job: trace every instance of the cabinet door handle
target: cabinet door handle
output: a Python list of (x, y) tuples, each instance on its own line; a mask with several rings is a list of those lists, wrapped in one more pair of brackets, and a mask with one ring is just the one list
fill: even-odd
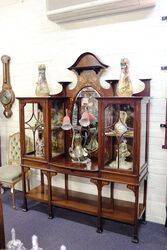
[(162, 128), (166, 128), (167, 130), (167, 124), (160, 124), (161, 129)]

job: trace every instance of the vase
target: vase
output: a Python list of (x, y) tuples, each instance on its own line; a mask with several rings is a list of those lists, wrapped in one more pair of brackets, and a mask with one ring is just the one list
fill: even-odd
[(131, 97), (133, 93), (133, 90), (131, 81), (129, 75), (129, 60), (127, 58), (123, 58), (122, 60), (121, 58), (121, 72), (120, 79), (117, 86), (116, 92), (117, 96), (122, 97)]
[(37, 84), (35, 92), (36, 94), (36, 96), (49, 96), (50, 92), (49, 93), (49, 88), (47, 82), (45, 74), (46, 68), (47, 67), (43, 64), (42, 64), (40, 65), (39, 65), (38, 69), (39, 73), (38, 82), (35, 84)]

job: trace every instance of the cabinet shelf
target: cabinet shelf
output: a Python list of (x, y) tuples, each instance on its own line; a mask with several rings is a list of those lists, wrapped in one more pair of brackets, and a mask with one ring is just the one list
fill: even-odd
[(54, 166), (56, 167), (70, 169), (74, 170), (89, 171), (95, 172), (98, 171), (98, 164), (97, 160), (91, 160), (91, 163), (89, 164), (76, 162), (72, 162), (71, 159), (67, 158), (63, 155), (62, 154), (58, 156), (51, 164), (51, 168), (54, 168)]
[[(96, 195), (88, 194), (69, 190), (68, 192), (69, 196), (67, 201), (65, 194), (65, 190), (62, 188), (52, 187), (52, 204), (58, 207), (64, 208), (92, 215), (97, 216), (98, 198)], [(111, 219), (117, 221), (122, 221), (129, 224), (133, 224), (134, 222), (135, 207), (135, 203), (116, 199), (114, 201), (114, 209), (110, 199), (108, 198), (103, 197), (103, 202), (102, 217), (104, 218)], [(41, 185), (33, 189), (26, 194), (27, 198), (35, 200), (37, 200), (40, 202), (48, 203), (48, 187), (46, 184), (44, 187), (44, 193), (42, 193), (42, 187)], [(144, 210), (144, 208), (143, 204), (139, 204), (139, 218), (140, 218)]]
[[(134, 131), (129, 131), (123, 134), (124, 139), (125, 138), (133, 138), (134, 136)], [(105, 132), (105, 136), (113, 137), (117, 137), (118, 135), (113, 131), (109, 131), (111, 132)]]

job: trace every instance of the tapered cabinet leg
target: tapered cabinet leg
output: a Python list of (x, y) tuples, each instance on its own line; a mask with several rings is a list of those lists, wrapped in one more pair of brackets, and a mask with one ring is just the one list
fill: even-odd
[(41, 192), (44, 193), (44, 175), (42, 170), (40, 170), (41, 182)]
[(114, 184), (112, 181), (110, 184), (110, 194), (111, 206), (114, 211)]
[(52, 176), (48, 171), (46, 174), (48, 182), (48, 218), (51, 219), (54, 217), (53, 211), (53, 207), (51, 202), (52, 200), (52, 189), (51, 180)]
[(138, 233), (138, 228), (139, 212), (139, 186), (136, 186), (128, 184), (127, 187), (129, 189), (134, 192), (135, 197), (134, 212), (134, 223), (133, 232), (132, 241), (133, 243), (137, 243), (139, 242)]
[(23, 197), (23, 203), (22, 210), (25, 212), (29, 211), (28, 210), (27, 202), (26, 193), (26, 172), (25, 167), (22, 166), (22, 183)]
[(98, 208), (97, 223), (97, 233), (102, 233), (103, 229), (102, 220), (101, 214), (102, 216), (102, 193), (101, 195), (102, 191), (102, 185), (101, 181), (99, 181), (97, 182), (98, 196)]
[(139, 242), (138, 231), (138, 223), (139, 207), (139, 187), (137, 186), (138, 187), (134, 187), (135, 201), (135, 207), (134, 222), (134, 228), (132, 241), (133, 243), (137, 243)]
[(68, 199), (69, 196), (68, 195), (68, 174), (65, 174), (65, 194), (67, 201)]
[(97, 218), (97, 231), (98, 233), (102, 233), (103, 229), (103, 225), (102, 212), (102, 189), (104, 185), (109, 185), (109, 182), (107, 181), (98, 180), (94, 179), (89, 180), (94, 184), (96, 185), (98, 192), (98, 203)]
[(102, 225), (102, 216), (101, 218), (102, 214), (102, 194), (101, 196), (102, 188), (102, 181), (101, 181), (94, 179), (89, 180), (94, 184), (96, 185), (98, 193), (98, 198), (97, 203), (98, 201), (97, 217), (97, 225), (96, 223), (97, 228), (96, 232), (98, 233), (102, 233), (103, 230)]
[(144, 192), (143, 201), (143, 205), (145, 209), (145, 210), (142, 216), (142, 224), (146, 224), (147, 223), (146, 220), (146, 208), (147, 194), (147, 179), (145, 179), (144, 182)]

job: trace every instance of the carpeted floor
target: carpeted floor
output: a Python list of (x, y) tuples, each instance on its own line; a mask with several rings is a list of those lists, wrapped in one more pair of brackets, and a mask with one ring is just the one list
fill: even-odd
[(128, 250), (132, 249), (151, 250), (158, 250), (167, 249), (167, 229), (162, 225), (153, 223), (149, 223), (140, 226), (139, 234), (140, 240), (139, 244), (131, 243), (131, 237), (132, 227), (124, 224), (105, 220), (104, 229), (103, 233), (101, 234), (96, 233), (96, 219), (95, 217), (63, 209), (55, 208), (54, 209), (55, 218), (51, 220), (48, 219), (47, 214), (47, 206), (44, 204), (36, 203), (32, 201), (29, 201), (29, 211), (25, 213), (21, 209), (21, 192), (16, 193), (17, 201), (17, 210), (12, 210), (10, 198), (6, 191), (3, 195), (4, 220), (5, 226), (6, 242), (11, 239), (10, 232), (13, 226), (15, 229), (18, 237), (24, 244), (26, 248), (31, 248), (31, 238), (34, 233), (39, 237), (39, 243), (43, 250), (59, 250), (61, 245), (64, 244), (67, 248), (67, 250)]

